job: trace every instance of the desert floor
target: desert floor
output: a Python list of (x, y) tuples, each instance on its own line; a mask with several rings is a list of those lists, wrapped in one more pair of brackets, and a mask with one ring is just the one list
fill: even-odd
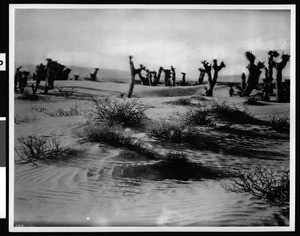
[[(120, 100), (129, 88), (127, 83), (100, 83), (88, 81), (55, 81), (55, 86), (66, 89), (74, 89), (73, 95), (68, 98), (63, 97), (52, 91), (47, 95), (40, 95), (43, 99), (37, 101), (19, 100), (20, 93), (15, 95), (14, 114), (15, 118), (14, 131), (15, 147), (19, 145), (18, 138), (31, 135), (42, 136), (54, 136), (62, 139), (64, 144), (84, 150), (84, 155), (63, 162), (47, 163), (40, 163), (36, 166), (31, 163), (19, 163), (19, 156), (15, 153), (14, 178), (14, 223), (26, 226), (92, 226), (268, 226), (287, 225), (289, 221), (278, 207), (272, 207), (265, 202), (245, 193), (226, 193), (222, 186), (230, 180), (223, 178), (219, 179), (203, 178), (199, 179), (151, 178), (140, 167), (150, 168), (156, 161), (122, 159), (122, 150), (103, 143), (79, 143), (75, 133), (87, 124), (88, 118), (87, 114), (92, 108), (90, 96), (110, 96)], [(208, 128), (200, 128), (211, 143), (207, 146), (191, 146), (187, 144), (169, 143), (155, 139), (142, 129), (129, 129), (133, 137), (141, 141), (147, 148), (163, 155), (169, 151), (185, 153), (192, 162), (223, 170), (239, 165), (247, 166), (260, 165), (282, 169), (289, 166), (290, 156), (290, 143), (289, 134), (278, 132), (266, 126), (249, 124), (232, 124), (227, 131)], [(171, 104), (180, 98), (190, 98), (194, 104), (211, 104), (215, 102), (223, 102), (243, 108), (245, 99), (237, 96), (229, 97), (227, 86), (216, 86), (213, 97), (201, 97), (205, 85), (181, 87), (155, 87), (135, 85), (132, 99), (139, 99), (147, 108), (146, 113), (149, 123), (160, 120), (174, 122), (182, 117), (187, 110), (187, 106)], [(269, 103), (263, 106), (247, 105), (247, 110), (256, 118), (266, 120), (273, 116), (290, 116), (290, 103)], [(59, 109), (69, 109), (76, 105), (81, 114), (73, 116), (49, 116)], [(120, 168), (132, 168), (132, 176), (123, 176)]]

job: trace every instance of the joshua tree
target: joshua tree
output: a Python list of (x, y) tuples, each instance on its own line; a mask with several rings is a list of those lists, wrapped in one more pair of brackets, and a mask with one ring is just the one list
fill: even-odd
[[(202, 63), (206, 73), (207, 73), (208, 77), (209, 86), (207, 90), (206, 88), (206, 96), (213, 96), (213, 90), (218, 78), (218, 74), (221, 69), (225, 67), (226, 67), (223, 61), (222, 61), (219, 66), (217, 63), (217, 59), (214, 59), (213, 61), (213, 65), (209, 64), (206, 60), (202, 61)], [(211, 72), (211, 68), (215, 69), (214, 70), (214, 75), (212, 79)]]
[(198, 68), (198, 69), (200, 72), (199, 78), (198, 79), (198, 83), (199, 85), (203, 83), (204, 78), (205, 74), (205, 69), (201, 68)]
[[(149, 80), (149, 73), (148, 75), (149, 71), (148, 73), (147, 70), (150, 71), (142, 64), (140, 64), (140, 69), (141, 69), (139, 73), (138, 74), (139, 78), (141, 81), (142, 85), (150, 85)], [(146, 76), (146, 77), (142, 75), (142, 71), (145, 71), (147, 73)]]
[(17, 68), (16, 69), (14, 77), (14, 88), (16, 92), (17, 88), (18, 83), (22, 77), (22, 72), (20, 71), (22, 67), (23, 66), (20, 66)]
[(163, 67), (160, 67), (158, 71), (157, 75), (154, 76), (154, 85), (157, 85), (159, 83), (162, 71), (164, 70)]
[(25, 88), (27, 85), (28, 77), (30, 73), (31, 72), (25, 71), (22, 72), (22, 77), (20, 77), (19, 82), (19, 88), (21, 93), (23, 93)]
[(47, 70), (46, 77), (44, 93), (47, 94), (49, 89), (52, 89), (54, 86), (54, 80), (56, 76), (57, 64), (57, 62), (52, 60), (53, 59), (47, 58), (46, 61), (47, 61), (46, 70)]
[(181, 83), (183, 86), (186, 85), (186, 78), (185, 80), (186, 73), (185, 72), (181, 72), (182, 76), (182, 83)]
[(146, 75), (147, 85), (153, 86), (151, 85), (153, 85), (152, 82), (152, 74), (149, 69), (144, 70), (146, 71)]
[(281, 56), (281, 61), (279, 62), (275, 62), (274, 60), (274, 68), (275, 68), (277, 73), (276, 74), (276, 101), (279, 102), (285, 102), (284, 96), (285, 97), (284, 93), (284, 89), (282, 81), (282, 71), (285, 67), (288, 61), (289, 61), (290, 55), (286, 54), (283, 53)]
[(228, 86), (230, 87), (229, 90), (229, 94), (231, 98), (234, 94), (234, 89), (233, 88), (234, 84), (233, 83), (229, 83)]
[(129, 85), (128, 98), (131, 98), (133, 92), (135, 77), (135, 75), (141, 73), (142, 68), (136, 69), (135, 70), (134, 63), (132, 60), (133, 56), (130, 55), (129, 58), (129, 63), (131, 75), (130, 81)]
[(273, 95), (273, 69), (275, 64), (274, 63), (274, 58), (278, 57), (279, 55), (279, 53), (277, 51), (273, 50), (268, 52), (268, 69), (266, 66), (265, 71), (265, 78), (263, 81), (263, 95), (262, 99), (265, 101), (269, 101), (270, 95)]
[(172, 65), (171, 67), (172, 77), (172, 86), (175, 86), (176, 84), (176, 74), (175, 69)]
[(245, 73), (242, 73), (241, 80), (242, 80), (241, 85), (241, 91), (243, 92), (245, 90), (246, 86), (246, 77)]
[(246, 68), (248, 69), (249, 73), (247, 83), (245, 89), (243, 90), (241, 95), (244, 96), (250, 96), (251, 93), (258, 83), (261, 72), (262, 74), (261, 69), (265, 68), (264, 67), (264, 62), (262, 62), (258, 61), (256, 65), (255, 62), (255, 57), (252, 52), (247, 51), (245, 54), (245, 55), (249, 62), (248, 66)]
[(47, 75), (47, 70), (45, 65), (41, 63), (40, 64), (36, 66), (35, 74), (36, 76), (35, 75), (36, 81), (36, 86), (32, 85), (33, 90), (33, 94), (36, 94), (36, 92), (40, 83), (40, 81), (45, 80)]
[(270, 92), (271, 94), (269, 95), (273, 95), (273, 88), (272, 84), (273, 80), (273, 74), (274, 62), (274, 58), (276, 58), (280, 55), (279, 54), (277, 51), (273, 50), (274, 51), (269, 51), (268, 54), (268, 71), (267, 69), (268, 73), (268, 76), (266, 77), (268, 82), (270, 83)]
[(93, 81), (97, 81), (97, 73), (99, 69), (100, 68), (95, 68), (95, 71), (92, 73), (90, 73), (90, 80)]
[(149, 72), (151, 73), (151, 76), (153, 76), (152, 85), (153, 86), (157, 86), (156, 81), (157, 76), (157, 72), (154, 70)]
[(166, 69), (164, 69), (165, 76), (164, 83), (165, 81), (165, 86), (170, 86), (171, 71), (172, 70)]

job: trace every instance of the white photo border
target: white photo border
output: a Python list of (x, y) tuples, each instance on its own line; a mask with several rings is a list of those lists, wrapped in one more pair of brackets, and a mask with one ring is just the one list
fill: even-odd
[[(275, 232), (295, 231), (295, 159), (296, 117), (296, 108), (295, 93), (296, 87), (295, 80), (296, 36), (296, 4), (278, 5), (213, 5), (203, 5), (199, 4), (183, 5), (151, 5), (145, 4), (111, 5), (107, 4), (103, 5), (99, 4), (88, 5), (82, 4), (9, 4), (9, 131), (9, 212), (9, 232), (266, 232), (277, 231)], [(290, 64), (291, 97), (290, 106), (290, 226), (262, 227), (157, 227), (120, 227), (116, 226), (108, 227), (104, 226), (96, 227), (92, 226), (78, 227), (18, 227), (14, 226), (14, 130), (14, 73), (15, 51), (15, 10), (19, 9), (200, 9), (245, 10), (290, 10), (291, 33), (290, 54), (291, 55)]]

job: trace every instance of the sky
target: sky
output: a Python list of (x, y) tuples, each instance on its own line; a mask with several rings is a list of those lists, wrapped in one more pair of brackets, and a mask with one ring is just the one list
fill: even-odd
[[(290, 53), (290, 10), (214, 10), (192, 9), (15, 9), (15, 62), (21, 64), (39, 64), (49, 57), (65, 65), (103, 68), (108, 69), (129, 70), (128, 56), (132, 54), (135, 65), (143, 64), (148, 68), (158, 70), (159, 66), (168, 67), (172, 65), (176, 68), (177, 73), (186, 72), (188, 77), (198, 77), (202, 60), (212, 61), (215, 57), (219, 61), (224, 60), (226, 67), (219, 74), (227, 75), (240, 74), (246, 71), (247, 62), (244, 55), (245, 51), (250, 50), (255, 54), (258, 60), (267, 62), (267, 51), (272, 50)], [(284, 72), (289, 74), (289, 62)]]

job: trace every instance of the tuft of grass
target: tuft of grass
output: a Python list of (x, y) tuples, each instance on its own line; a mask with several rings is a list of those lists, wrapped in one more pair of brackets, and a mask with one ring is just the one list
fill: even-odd
[(280, 116), (272, 115), (274, 116), (270, 116), (269, 125), (275, 130), (279, 132), (284, 132), (288, 133), (290, 129), (290, 125), (289, 118), (288, 116)]
[(208, 99), (204, 97), (197, 95), (195, 95), (191, 97), (193, 99), (199, 101), (208, 101)]
[(214, 117), (219, 119), (233, 122), (238, 123), (251, 123), (251, 124), (260, 122), (258, 121), (260, 120), (255, 119), (245, 108), (242, 110), (238, 108), (234, 105), (229, 106), (231, 105), (226, 104), (226, 102), (221, 102), (223, 103), (215, 103), (210, 109), (210, 113), (214, 115)]
[(148, 128), (148, 133), (153, 136), (159, 139), (165, 140), (171, 143), (175, 143), (186, 142), (197, 137), (197, 131), (191, 127), (183, 124), (179, 124), (168, 122), (158, 122), (151, 124)]
[(17, 115), (17, 116), (14, 117), (14, 123), (16, 124), (27, 123), (31, 123), (35, 121), (37, 116), (36, 115), (32, 117), (28, 117), (28, 116), (21, 117)]
[(189, 125), (197, 125), (210, 126), (214, 126), (215, 124), (214, 120), (210, 113), (210, 110), (209, 110), (204, 107), (202, 108), (188, 108), (188, 110), (184, 116), (182, 117), (185, 123)]
[(249, 97), (244, 103), (246, 105), (252, 105), (261, 106), (266, 105), (266, 104), (259, 102), (259, 99), (255, 97), (251, 96), (253, 97)]
[(125, 134), (122, 127), (121, 126), (113, 125), (108, 125), (104, 123), (103, 123), (92, 126), (90, 125), (84, 128), (82, 132), (78, 133), (77, 135), (80, 139), (81, 142), (104, 142), (116, 147), (124, 147), (128, 146), (132, 144), (132, 141), (129, 135)]
[(168, 102), (169, 103), (173, 105), (189, 106), (194, 105), (190, 102), (192, 101), (188, 98), (180, 98), (174, 101)]
[(288, 207), (289, 205), (289, 195), (290, 191), (289, 186), (290, 185), (289, 170), (285, 170), (281, 172), (277, 172), (276, 170), (260, 166), (254, 166), (251, 170), (242, 167), (235, 170), (229, 171), (230, 175), (231, 184), (222, 186), (226, 192), (243, 193), (249, 193), (258, 198), (266, 200), (271, 206)]
[(129, 150), (136, 153), (141, 156), (151, 159), (156, 159), (158, 155), (154, 152), (143, 147), (142, 143), (137, 140), (132, 139), (129, 133), (125, 132), (122, 126), (114, 125), (110, 125), (104, 123), (100, 124), (91, 126), (91, 125), (85, 127), (82, 132), (76, 133), (81, 142), (101, 142), (106, 143), (112, 146)]
[(63, 88), (58, 87), (54, 88), (57, 90), (55, 92), (57, 96), (61, 96), (67, 98), (69, 98), (73, 96), (76, 91), (74, 88)]
[(131, 127), (135, 127), (141, 125), (147, 118), (145, 114), (146, 107), (139, 101), (130, 99), (131, 100), (121, 99), (114, 99), (106, 97), (101, 97), (97, 98), (93, 98), (93, 104), (94, 110), (90, 113), (90, 117), (97, 120), (102, 121), (110, 125), (119, 125)]
[(47, 111), (47, 109), (43, 107), (33, 107), (32, 110), (39, 112), (43, 112)]
[(15, 149), (19, 157), (26, 162), (30, 162), (34, 164), (38, 161), (58, 160), (62, 160), (74, 156), (78, 151), (78, 150), (68, 147), (62, 145), (62, 141), (55, 137), (50, 138), (45, 136), (38, 137), (36, 136), (29, 136), (25, 138), (23, 136), (18, 139), (20, 146), (16, 147)]
[(78, 104), (77, 103), (73, 106), (70, 106), (72, 107), (68, 110), (62, 109), (64, 108), (59, 108), (55, 111), (54, 112), (50, 112), (46, 109), (44, 110), (45, 114), (46, 114), (53, 117), (71, 116), (81, 115), (80, 114), (80, 112), (78, 108), (79, 108)]

